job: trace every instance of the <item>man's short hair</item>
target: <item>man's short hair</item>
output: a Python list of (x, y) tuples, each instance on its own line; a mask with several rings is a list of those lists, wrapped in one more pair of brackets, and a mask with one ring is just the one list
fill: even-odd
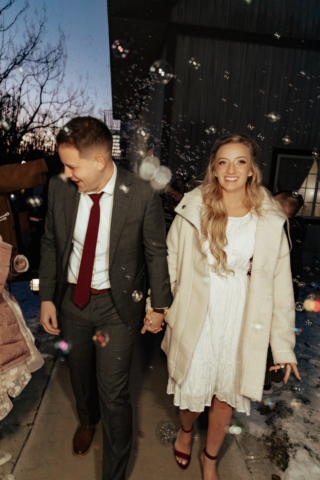
[(94, 147), (101, 147), (112, 151), (112, 144), (113, 142), (112, 135), (107, 125), (100, 120), (90, 116), (78, 117), (72, 119), (65, 125), (61, 128), (56, 138), (57, 145), (66, 144), (74, 146), (80, 153), (84, 153), (85, 151)]
[(302, 196), (298, 193), (294, 191), (293, 191), (285, 190), (287, 191), (282, 191), (278, 192), (273, 196), (279, 198), (283, 201), (286, 205), (291, 215), (294, 216), (297, 214), (300, 209), (304, 204), (304, 200)]

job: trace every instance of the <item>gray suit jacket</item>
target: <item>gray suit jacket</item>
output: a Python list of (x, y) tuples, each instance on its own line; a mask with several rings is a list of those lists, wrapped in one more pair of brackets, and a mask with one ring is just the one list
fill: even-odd
[[(126, 325), (136, 324), (140, 320), (145, 303), (147, 266), (151, 288), (151, 300), (153, 305), (159, 308), (172, 305), (172, 298), (167, 263), (167, 248), (165, 240), (165, 227), (164, 214), (159, 195), (154, 192), (148, 182), (143, 181), (138, 175), (117, 167), (117, 173), (112, 214), (110, 238), (109, 273), (112, 293), (118, 313)], [(67, 278), (69, 258), (72, 251), (72, 240), (80, 197), (77, 187), (72, 181), (64, 182), (58, 177), (53, 177), (49, 184), (48, 207), (45, 224), (45, 232), (42, 238), (41, 261), (39, 272), (40, 284), (40, 301), (53, 301), (58, 309), (67, 287)], [(135, 290), (143, 292), (144, 298), (139, 302), (133, 302), (132, 294)]]

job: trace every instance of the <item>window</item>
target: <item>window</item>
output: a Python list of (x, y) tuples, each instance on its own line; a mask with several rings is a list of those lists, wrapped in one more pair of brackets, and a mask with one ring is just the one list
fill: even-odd
[(312, 155), (281, 153), (278, 152), (274, 158), (273, 167), (274, 178), (272, 188), (273, 193), (284, 190), (289, 190), (296, 191), (304, 197), (305, 204), (297, 214), (308, 218), (313, 218), (320, 217), (320, 159), (312, 156)]

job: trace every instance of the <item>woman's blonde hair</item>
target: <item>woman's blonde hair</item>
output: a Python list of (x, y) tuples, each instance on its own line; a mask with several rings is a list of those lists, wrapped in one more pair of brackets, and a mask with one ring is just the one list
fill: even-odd
[(201, 214), (201, 248), (203, 244), (208, 239), (211, 252), (216, 261), (213, 267), (216, 274), (233, 273), (227, 266), (227, 256), (224, 248), (227, 244), (226, 230), (228, 219), (227, 211), (222, 199), (222, 189), (215, 175), (216, 171), (216, 159), (218, 150), (223, 146), (230, 143), (237, 143), (246, 145), (250, 149), (251, 168), (252, 176), (248, 177), (246, 188), (247, 195), (246, 200), (246, 206), (249, 212), (253, 208), (259, 216), (261, 213), (261, 208), (264, 197), (264, 189), (261, 188), (262, 175), (257, 163), (257, 158), (259, 147), (253, 138), (245, 134), (228, 134), (223, 136), (215, 142), (211, 152), (210, 160), (205, 178), (202, 185), (202, 192), (203, 206)]

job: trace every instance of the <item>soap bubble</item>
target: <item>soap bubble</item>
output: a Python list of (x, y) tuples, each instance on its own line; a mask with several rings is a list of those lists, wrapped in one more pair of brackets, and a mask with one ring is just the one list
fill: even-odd
[(281, 37), (281, 35), (280, 34), (276, 32), (274, 35), (275, 38), (280, 39)]
[(16, 195), (13, 193), (12, 192), (9, 196), (10, 200), (12, 201), (16, 200)]
[(100, 347), (105, 347), (109, 341), (109, 337), (108, 333), (101, 331), (97, 331), (93, 337), (92, 338), (96, 345)]
[(65, 174), (63, 173), (62, 172), (59, 176), (59, 177), (65, 184), (68, 180)]
[(195, 70), (198, 70), (201, 65), (195, 57), (191, 57), (193, 58), (190, 58), (189, 63), (189, 67)]
[(158, 157), (154, 156), (148, 156), (144, 158), (142, 162), (139, 170), (139, 174), (141, 178), (147, 181), (151, 180), (154, 175), (156, 171), (160, 166), (160, 161)]
[(126, 41), (122, 40), (115, 40), (112, 45), (111, 48), (113, 55), (116, 58), (122, 59), (126, 58), (129, 52), (128, 45)]
[(298, 328), (296, 327), (295, 326), (294, 331), (296, 334), (297, 335), (298, 335), (302, 332), (302, 328)]
[(267, 116), (268, 120), (272, 123), (274, 123), (280, 120), (281, 116), (276, 112), (272, 111), (274, 112), (270, 112)]
[(247, 128), (251, 130), (253, 130), (255, 127), (253, 125), (249, 124), (248, 124)]
[(301, 407), (302, 403), (302, 401), (298, 399), (293, 399), (291, 402), (291, 406), (298, 409), (299, 408)]
[(154, 366), (153, 365), (149, 365), (149, 369), (152, 370), (154, 370)]
[(276, 404), (276, 402), (274, 402), (269, 398), (265, 400), (264, 405), (269, 407), (272, 411), (275, 408)]
[(71, 344), (70, 344), (64, 340), (60, 340), (62, 341), (59, 341), (54, 344), (55, 348), (59, 349), (65, 354), (69, 353), (69, 352), (71, 348)]
[(302, 240), (298, 239), (295, 241), (299, 244), (302, 242), (300, 241)]
[(312, 282), (311, 285), (314, 289), (316, 286), (317, 286), (315, 282)]
[(302, 71), (300, 71), (300, 73), (302, 76), (306, 76), (306, 72)]
[(312, 156), (316, 158), (319, 156), (319, 152), (317, 148), (314, 148), (312, 152)]
[(312, 325), (312, 320), (311, 322), (308, 318), (305, 322), (305, 325), (310, 326)]
[(173, 423), (168, 421), (164, 421), (166, 422), (160, 422), (157, 426), (156, 431), (156, 435), (160, 443), (164, 446), (171, 446), (177, 435), (177, 430)]
[(123, 184), (119, 186), (120, 191), (121, 190), (126, 194), (128, 193), (130, 189), (125, 185)]
[(0, 125), (7, 131), (9, 131), (10, 130), (12, 125), (11, 125), (10, 121), (3, 119), (2, 121), (1, 119)]
[(299, 284), (298, 282), (298, 287), (303, 288), (305, 288), (306, 284), (304, 282), (300, 282)]
[(292, 141), (290, 137), (288, 136), (284, 136), (286, 137), (283, 137), (282, 141), (285, 145), (289, 145)]
[(296, 302), (295, 304), (295, 308), (297, 312), (302, 312), (304, 309), (304, 305), (300, 302)]
[(262, 325), (260, 324), (251, 324), (252, 328), (257, 329), (255, 330), (259, 330), (262, 329)]
[(139, 291), (135, 290), (132, 294), (133, 301), (135, 302), (139, 302), (141, 301), (143, 297), (143, 293)]
[(154, 62), (150, 68), (150, 73), (153, 80), (157, 83), (168, 84), (173, 77), (174, 77), (172, 69), (170, 65), (167, 61), (163, 60), (158, 60)]
[(151, 185), (154, 190), (160, 190), (164, 189), (171, 179), (171, 172), (169, 168), (164, 166), (160, 166), (154, 173), (154, 174), (151, 180)]
[(305, 390), (304, 389), (302, 386), (298, 385), (293, 385), (291, 388), (291, 390), (295, 392), (301, 393)]

